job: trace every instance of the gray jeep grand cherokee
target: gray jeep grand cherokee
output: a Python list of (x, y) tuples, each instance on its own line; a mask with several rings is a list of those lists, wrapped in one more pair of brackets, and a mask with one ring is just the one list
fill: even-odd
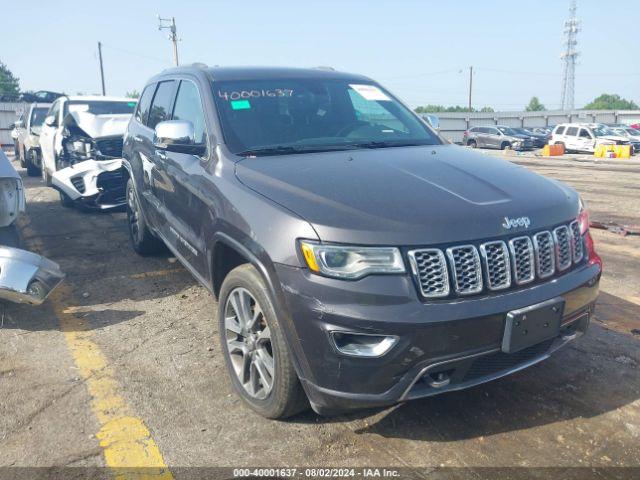
[(250, 407), (270, 419), (289, 416), (310, 405), (316, 412), (329, 414), (355, 408), (385, 405), (469, 387), (533, 365), (585, 331), (593, 311), (602, 265), (589, 234), (587, 214), (576, 191), (504, 160), (484, 156), (446, 142), (392, 94), (367, 77), (320, 69), (214, 68), (199, 65), (163, 71), (147, 83), (125, 137), (124, 155), (127, 172), (128, 218), (133, 249), (145, 256), (167, 247), (218, 300), (218, 328), (221, 346), (235, 390)]

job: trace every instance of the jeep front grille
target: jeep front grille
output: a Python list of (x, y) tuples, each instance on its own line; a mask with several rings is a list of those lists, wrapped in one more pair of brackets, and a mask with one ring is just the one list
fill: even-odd
[(584, 245), (577, 221), (568, 225), (562, 225), (550, 231), (541, 231), (532, 236), (521, 236), (512, 238), (507, 241), (491, 241), (475, 245), (470, 244), (449, 247), (444, 250), (437, 248), (416, 249), (408, 252), (409, 261), (421, 293), (426, 298), (440, 298), (449, 296), (452, 292), (460, 296), (480, 293), (484, 290), (495, 291), (503, 290), (515, 285), (524, 285), (534, 281), (549, 278), (557, 272), (563, 272), (584, 259)]
[(535, 279), (535, 267), (534, 252), (532, 242), (530, 238), (525, 236), (510, 239), (509, 243), (512, 265), (514, 272), (514, 279), (516, 284), (521, 285), (531, 282)]
[(449, 284), (448, 275), (445, 257), (442, 251), (438, 249), (426, 249), (422, 250), (416, 250), (409, 253), (410, 264), (414, 274), (419, 281), (419, 285), (423, 296), (430, 298), (444, 297), (449, 295)]
[(483, 287), (482, 275), (479, 255), (475, 246), (471, 245), (466, 245), (462, 246), (452, 247), (446, 250), (451, 266), (453, 283), (456, 293), (463, 295), (471, 294), (480, 292)]
[(495, 241), (482, 244), (480, 248), (483, 260), (483, 265), (485, 273), (487, 286), (490, 290), (499, 290), (507, 288), (511, 285), (511, 269), (509, 263), (509, 257), (506, 244), (502, 241)]
[(553, 230), (553, 238), (555, 243), (556, 257), (556, 264), (559, 271), (563, 271), (570, 267), (572, 263), (572, 256), (571, 243), (569, 229), (567, 226), (563, 225)]
[(583, 241), (582, 236), (580, 233), (580, 229), (578, 221), (575, 221), (570, 224), (570, 228), (572, 236), (572, 243), (573, 259), (574, 263), (581, 261), (584, 255)]
[(533, 242), (536, 260), (536, 264), (537, 274), (539, 278), (547, 278), (555, 273), (555, 263), (554, 244), (552, 234), (548, 231), (544, 231), (538, 233), (533, 236)]

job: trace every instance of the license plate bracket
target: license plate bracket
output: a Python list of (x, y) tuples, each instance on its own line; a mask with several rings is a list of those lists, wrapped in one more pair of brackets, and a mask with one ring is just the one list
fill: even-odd
[(502, 344), (502, 351), (506, 353), (513, 353), (554, 337), (559, 334), (565, 303), (564, 298), (558, 297), (544, 302), (508, 312), (506, 317), (505, 328)]

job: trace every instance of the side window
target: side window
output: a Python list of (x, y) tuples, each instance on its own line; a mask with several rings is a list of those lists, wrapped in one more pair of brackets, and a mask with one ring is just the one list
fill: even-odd
[(587, 130), (583, 128), (583, 129), (580, 130), (580, 137), (583, 138), (591, 139), (592, 138), (588, 130)]
[(578, 128), (576, 127), (568, 127), (566, 134), (567, 135), (572, 136), (576, 136), (578, 132)]
[(496, 128), (489, 128), (489, 133), (493, 135), (501, 135), (501, 132)]
[(559, 126), (561, 127), (557, 127), (555, 134), (560, 135), (564, 134), (565, 128), (564, 126)]
[(146, 120), (147, 120), (151, 103), (155, 89), (156, 83), (149, 85), (144, 89), (137, 106), (135, 116), (136, 119), (143, 124), (146, 124)]
[(176, 81), (172, 80), (159, 83), (152, 102), (148, 118), (147, 125), (150, 128), (154, 129), (157, 124), (170, 118), (170, 111), (171, 105), (174, 95)]
[(193, 124), (194, 130), (194, 144), (205, 144), (205, 125), (203, 108), (199, 92), (197, 86), (190, 81), (182, 80), (176, 98), (172, 119), (177, 120), (184, 120), (189, 121)]

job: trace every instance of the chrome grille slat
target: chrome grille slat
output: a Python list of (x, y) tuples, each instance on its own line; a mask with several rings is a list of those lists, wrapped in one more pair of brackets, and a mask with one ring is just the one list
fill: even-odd
[(521, 285), (532, 282), (535, 278), (535, 265), (533, 244), (530, 238), (526, 236), (521, 236), (509, 240), (509, 248), (511, 256), (512, 266), (514, 273), (514, 279), (516, 284)]
[(507, 288), (511, 285), (511, 268), (507, 246), (503, 241), (493, 241), (480, 245), (480, 250), (483, 262), (485, 276), (487, 287), (491, 290), (501, 290)]
[(443, 252), (439, 249), (427, 249), (415, 250), (408, 252), (411, 267), (418, 280), (421, 292), (424, 297), (431, 298), (436, 298), (449, 296), (450, 290), (446, 260)]
[(555, 244), (556, 266), (559, 271), (563, 271), (570, 267), (572, 263), (572, 252), (570, 234), (568, 227), (564, 225), (553, 229), (553, 239)]
[(548, 231), (544, 231), (538, 233), (533, 236), (533, 242), (536, 261), (536, 273), (539, 278), (547, 278), (555, 273), (555, 259), (554, 244), (552, 234)]
[(584, 254), (584, 250), (583, 241), (578, 221), (575, 221), (570, 224), (570, 228), (572, 236), (572, 248), (573, 262), (576, 263), (580, 262), (583, 258)]
[(452, 280), (456, 293), (463, 295), (478, 293), (482, 291), (483, 285), (482, 274), (479, 255), (475, 246), (471, 245), (464, 245), (447, 248), (446, 251), (450, 264), (452, 273)]

